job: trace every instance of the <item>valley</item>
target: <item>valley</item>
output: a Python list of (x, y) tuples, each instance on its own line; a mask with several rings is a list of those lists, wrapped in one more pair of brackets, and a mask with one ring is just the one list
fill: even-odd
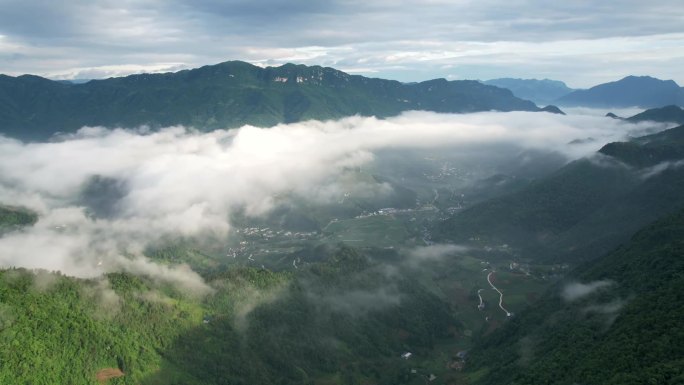
[[(61, 133), (47, 129), (40, 115), (28, 126), (20, 107), (3, 116), (4, 132), (0, 144), (0, 383), (35, 384), (51, 383), (155, 385), (284, 384), (437, 384), (554, 383), (610, 383), (605, 357), (614, 356), (623, 368), (619, 383), (675, 383), (681, 376), (681, 333), (673, 326), (679, 314), (681, 210), (684, 205), (684, 145), (679, 106), (660, 107), (626, 118), (593, 112), (548, 113), (506, 91), (474, 82), (431, 81), (407, 84), (351, 75), (329, 68), (288, 65), (263, 69), (238, 61), (169, 74), (139, 75), (70, 85), (41, 79), (0, 78), (30, 96), (34, 91), (51, 101), (77, 105), (79, 98), (127, 90), (119, 106), (91, 121), (89, 115), (57, 119)], [(208, 87), (220, 94), (208, 102), (225, 101), (223, 91), (250, 100), (258, 111), (221, 121), (204, 99), (183, 111), (167, 110), (178, 96), (152, 97), (156, 89), (176, 90), (178, 83), (201, 95)], [(151, 126), (134, 128), (79, 127), (85, 123), (118, 125), (119, 108), (128, 110), (127, 97), (140, 101), (140, 115), (127, 115), (129, 125), (151, 122)], [(650, 340), (638, 331), (650, 324), (659, 334)], [(644, 346), (644, 353), (622, 353), (620, 346)], [(394, 103), (397, 95), (415, 98), (412, 106)], [(641, 355), (646, 369), (643, 373), (629, 369)], [(170, 121), (202, 127), (162, 126)], [(39, 88), (52, 89), (58, 96), (47, 97)], [(540, 83), (569, 92), (563, 84)], [(33, 80), (35, 90), (19, 84)]]

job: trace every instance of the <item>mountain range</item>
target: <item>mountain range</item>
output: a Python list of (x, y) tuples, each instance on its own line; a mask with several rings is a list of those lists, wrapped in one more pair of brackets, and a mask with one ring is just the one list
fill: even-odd
[(546, 79), (541, 80), (536, 79), (497, 78), (485, 81), (482, 83), (508, 89), (512, 91), (514, 95), (523, 99), (530, 100), (540, 105), (546, 105), (554, 103), (558, 99), (574, 91), (574, 89), (570, 88), (562, 81)]
[(684, 89), (672, 80), (662, 80), (647, 76), (628, 76), (618, 81), (601, 84), (586, 90), (576, 90), (554, 101), (561, 106), (572, 107), (579, 106), (601, 108), (638, 107), (645, 108), (653, 108), (671, 105), (684, 106)]
[(571, 89), (563, 82), (556, 80), (521, 79), (505, 78), (488, 80), (482, 83), (511, 90), (515, 96), (532, 101), (541, 105), (552, 104), (567, 107), (617, 108), (637, 107), (646, 108), (656, 108), (669, 105), (684, 106), (684, 89), (672, 80), (662, 80), (647, 76), (628, 76), (617, 81), (597, 85), (588, 89)]
[(502, 111), (535, 111), (562, 112), (552, 105), (542, 110), (533, 103), (602, 108), (639, 106), (648, 108), (684, 104), (684, 91), (674, 81), (632, 76), (613, 82), (598, 85), (587, 90), (573, 90), (560, 81), (548, 80), (500, 78), (482, 82), (465, 80), (451, 81), (435, 79), (417, 83), (408, 83), (349, 74), (327, 67), (286, 64), (279, 67), (259, 67), (237, 60), (173, 73), (143, 74), (82, 82), (55, 81), (32, 75), (12, 76), (0, 75), (0, 134), (25, 140), (44, 140), (55, 134), (72, 132), (84, 126), (127, 127), (148, 126), (152, 128), (180, 124), (206, 130), (238, 127), (246, 124), (264, 126), (314, 119), (320, 120), (335, 119), (352, 115), (388, 117), (410, 110), (422, 110), (446, 113), (462, 113), (493, 110)]
[(423, 110), (447, 113), (459, 113), (494, 110), (540, 111), (534, 103), (516, 97), (508, 90), (482, 84), (476, 81), (449, 81), (442, 79), (406, 84), (395, 81), (352, 75), (327, 67), (288, 64), (278, 67), (261, 68), (238, 60), (174, 73), (133, 75), (125, 77), (91, 81), (80, 84), (58, 82), (30, 75), (16, 77), (0, 76), (0, 132), (21, 139), (46, 139), (56, 132), (72, 132), (83, 126), (134, 127), (145, 125), (156, 127), (182, 124), (204, 130), (238, 127), (246, 124), (264, 126), (314, 119), (324, 120), (356, 115), (387, 117), (409, 110)]

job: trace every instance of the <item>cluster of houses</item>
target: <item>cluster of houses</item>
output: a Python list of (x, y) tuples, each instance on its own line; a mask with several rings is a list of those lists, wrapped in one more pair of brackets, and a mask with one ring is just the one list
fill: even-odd
[(272, 239), (276, 237), (284, 237), (298, 239), (308, 239), (316, 235), (318, 232), (296, 232), (285, 230), (274, 230), (267, 227), (248, 227), (241, 229), (237, 229), (236, 232), (247, 237), (267, 239)]
[(440, 168), (438, 173), (434, 174), (423, 172), (423, 176), (427, 179), (432, 182), (437, 182), (445, 180), (450, 178), (457, 177), (464, 178), (472, 175), (472, 173), (465, 171), (453, 166), (448, 163), (444, 163)]

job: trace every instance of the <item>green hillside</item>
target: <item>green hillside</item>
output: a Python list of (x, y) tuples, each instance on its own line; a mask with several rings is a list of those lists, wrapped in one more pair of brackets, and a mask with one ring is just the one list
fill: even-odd
[[(207, 275), (206, 280), (215, 292), (203, 298), (192, 296), (143, 276), (114, 273), (92, 280), (76, 279), (49, 272), (12, 269), (0, 271), (0, 340), (4, 347), (0, 352), (0, 383), (17, 384), (93, 384), (103, 368), (118, 371), (124, 376), (111, 379), (110, 384), (297, 384), (318, 383), (341, 384), (351, 383), (410, 384), (422, 381), (422, 377), (410, 373), (408, 365), (426, 371), (444, 370), (443, 365), (433, 365), (430, 356), (453, 338), (452, 331), (460, 329), (460, 323), (453, 317), (451, 307), (417, 282), (389, 276), (366, 256), (352, 249), (340, 248), (328, 258), (296, 273), (276, 272), (255, 268), (235, 267)], [(409, 363), (399, 357), (407, 350), (419, 357)]]
[[(684, 211), (679, 211), (639, 231), (629, 242), (606, 256), (579, 267), (572, 276), (559, 284), (534, 306), (514, 319), (505, 327), (482, 341), (481, 347), (474, 350), (470, 356), (467, 368), (473, 384), (678, 384), (684, 383), (684, 329), (680, 328), (684, 315), (683, 299), (684, 287)], [(587, 283), (603, 282), (601, 289), (570, 301), (562, 298), (569, 285), (576, 282)]]
[(2, 205), (0, 205), (0, 235), (5, 231), (12, 230), (24, 226), (34, 224), (37, 220), (37, 214), (22, 208)]
[(573, 162), (551, 175), (510, 194), (475, 205), (453, 216), (436, 227), (438, 238), (487, 245), (509, 244), (524, 258), (568, 262), (591, 259), (617, 246), (641, 227), (676, 208), (684, 206), (684, 168), (662, 162), (684, 159), (684, 142), (681, 138), (684, 127), (680, 126), (660, 133), (639, 138), (629, 142), (610, 143), (601, 149), (598, 156)]

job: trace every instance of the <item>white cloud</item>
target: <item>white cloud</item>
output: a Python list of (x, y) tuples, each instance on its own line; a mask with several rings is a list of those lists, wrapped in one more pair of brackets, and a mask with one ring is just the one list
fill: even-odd
[[(238, 208), (252, 215), (264, 214), (287, 197), (302, 197), (320, 202), (337, 200), (342, 193), (334, 182), (347, 168), (372, 163), (376, 151), (399, 148), (446, 149), (463, 151), (471, 145), (508, 143), (525, 148), (561, 151), (570, 159), (596, 151), (604, 142), (618, 140), (639, 126), (596, 116), (564, 116), (542, 113), (485, 113), (458, 115), (411, 112), (387, 120), (359, 117), (323, 122), (314, 121), (264, 128), (246, 126), (240, 129), (202, 133), (180, 127), (170, 127), (154, 133), (137, 130), (85, 128), (56, 142), (27, 144), (0, 137), (0, 203), (30, 207), (41, 215), (35, 226), (0, 237), (0, 265), (59, 270), (72, 275), (89, 277), (113, 270), (135, 271), (202, 291), (201, 278), (184, 266), (165, 267), (154, 264), (141, 255), (146, 246), (170, 236), (225, 236), (230, 230), (229, 216)], [(107, 215), (91, 216), (83, 197), (84, 189), (94, 183), (94, 175), (114, 182), (116, 195), (97, 190), (96, 197), (111, 209)], [(571, 139), (593, 137), (597, 141), (579, 145), (568, 145)]]

